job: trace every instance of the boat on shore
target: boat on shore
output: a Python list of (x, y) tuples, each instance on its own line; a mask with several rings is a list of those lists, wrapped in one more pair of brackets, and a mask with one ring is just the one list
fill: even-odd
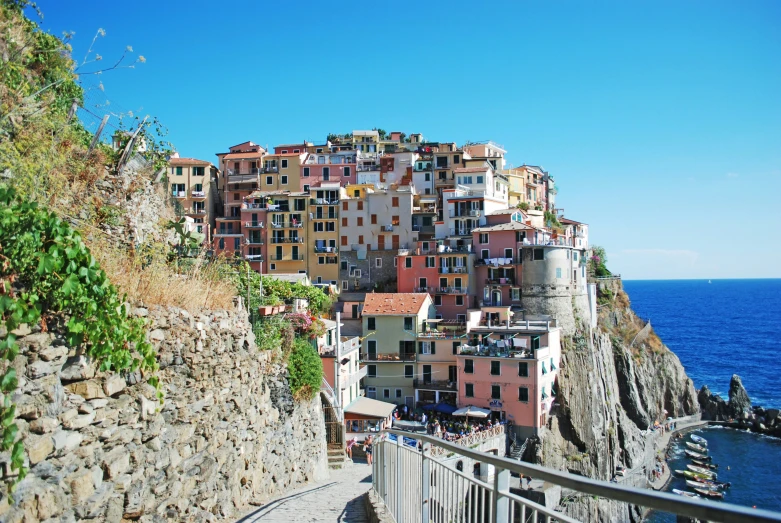
[(695, 492), (709, 498), (716, 499), (723, 499), (724, 495), (722, 492), (720, 492), (709, 490), (702, 489), (698, 488), (694, 488)]
[(695, 443), (690, 442), (686, 441), (686, 446), (693, 450), (698, 452), (702, 454), (707, 454), (708, 450), (707, 448), (702, 446)]
[(709, 463), (705, 461), (691, 458), (691, 460), (693, 464), (694, 464), (701, 467), (709, 469), (718, 469), (719, 465), (717, 464)]
[(684, 449), (686, 455), (691, 458), (694, 458), (705, 461), (711, 461), (712, 457), (692, 451), (693, 450)]
[(693, 442), (702, 446), (707, 447), (708, 445), (708, 441), (704, 438), (700, 436), (693, 434), (690, 437)]
[(692, 498), (699, 498), (701, 497), (697, 494), (677, 489), (673, 489), (672, 492), (678, 495), (687, 497)]
[(696, 466), (696, 465), (687, 464), (686, 466), (689, 470), (703, 475), (712, 479), (717, 479), (717, 474), (705, 468)]

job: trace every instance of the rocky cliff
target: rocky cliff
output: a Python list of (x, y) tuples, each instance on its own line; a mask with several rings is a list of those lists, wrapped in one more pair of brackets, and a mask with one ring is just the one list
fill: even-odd
[[(557, 403), (538, 444), (530, 449), (538, 463), (609, 481), (619, 465), (629, 469), (628, 475), (620, 480), (626, 484), (639, 486), (645, 484), (644, 467), (653, 468), (657, 452), (655, 433), (647, 430), (656, 421), (696, 414), (699, 410), (696, 392), (676, 355), (663, 345), (650, 326), (635, 315), (619, 280), (600, 283), (598, 293), (600, 304), (598, 327), (592, 330), (576, 318), (577, 327), (574, 335), (563, 338), (562, 358), (558, 381)], [(564, 494), (561, 505), (569, 515), (585, 521), (637, 521), (641, 510), (622, 503)]]
[(161, 364), (160, 377), (166, 396), (162, 407), (155, 399), (155, 391), (132, 373), (124, 376), (103, 374), (64, 342), (58, 334), (62, 319), (51, 318), (44, 333), (39, 326), (19, 331), (21, 352), (14, 362), (20, 380), (16, 395), (18, 424), (27, 441), (30, 472), (13, 494), (15, 505), (6, 497), (0, 498), (0, 522), (69, 521), (88, 518), (97, 521), (207, 521), (235, 517), (252, 505), (300, 484), (327, 476), (323, 413), (318, 399), (304, 403), (294, 402), (289, 391), (285, 367), (270, 361), (270, 354), (258, 351), (245, 313), (238, 311), (212, 311), (193, 316), (185, 310), (137, 307), (132, 314), (149, 318), (149, 338), (157, 345)]
[(698, 394), (698, 399), (701, 406), (703, 419), (728, 422), (727, 425), (743, 430), (749, 430), (760, 433), (781, 437), (781, 416), (778, 408), (764, 408), (760, 406), (753, 406), (747, 392), (742, 383), (740, 376), (734, 374), (731, 379), (728, 394), (728, 401), (711, 392), (707, 385), (703, 385)]

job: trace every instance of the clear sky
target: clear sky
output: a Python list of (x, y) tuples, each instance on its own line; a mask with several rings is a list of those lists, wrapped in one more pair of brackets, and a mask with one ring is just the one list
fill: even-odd
[[(541, 165), (554, 176), (560, 189), (557, 202), (570, 218), (590, 223), (591, 242), (606, 247), (610, 268), (628, 278), (682, 278), (781, 277), (781, 1), (496, 2), (187, 2), (138, 0), (129, 2), (38, 0), (44, 15), (43, 27), (55, 34), (74, 30), (74, 57), (81, 59), (99, 27), (107, 33), (95, 45), (104, 65), (116, 59), (129, 44), (147, 63), (101, 75), (105, 92), (91, 91), (87, 99), (94, 105), (108, 99), (113, 110), (160, 117), (180, 154), (216, 161), (214, 154), (248, 139), (264, 145), (323, 139), (329, 133), (374, 128), (423, 133), (427, 139), (462, 142), (491, 139), (507, 148), (509, 163)], [(96, 77), (84, 77), (85, 84), (95, 85)]]

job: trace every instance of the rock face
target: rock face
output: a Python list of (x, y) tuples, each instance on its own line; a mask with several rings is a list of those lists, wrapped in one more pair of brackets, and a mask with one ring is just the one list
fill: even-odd
[[(677, 418), (698, 414), (699, 406), (693, 384), (687, 376), (677, 356), (665, 347), (647, 324), (635, 316), (619, 286), (615, 302), (600, 312), (598, 328), (592, 331), (580, 323), (573, 336), (563, 338), (557, 403), (541, 436), (541, 441), (530, 449), (536, 461), (550, 467), (576, 472), (597, 479), (610, 480), (619, 464), (634, 472), (621, 480), (623, 485), (646, 486), (644, 466), (651, 470), (655, 463), (658, 431), (647, 430), (656, 421), (664, 422), (667, 417)], [(640, 509), (621, 503), (583, 496), (568, 499), (562, 507), (568, 515), (584, 521), (639, 521)]]
[(749, 396), (742, 383), (740, 376), (734, 374), (730, 381), (728, 396), (728, 402), (719, 396), (712, 393), (707, 385), (703, 385), (698, 394), (698, 398), (701, 405), (704, 419), (717, 421), (740, 420), (748, 419), (752, 414), (752, 408)]
[(747, 393), (742, 383), (741, 378), (737, 375), (733, 375), (731, 379), (728, 395), (729, 398), (728, 405), (730, 413), (734, 418), (743, 418), (747, 416), (751, 413), (751, 402)]
[[(155, 390), (132, 373), (122, 377), (100, 373), (73, 351), (50, 350), (61, 346), (54, 326), (47, 333), (33, 332), (19, 338), (21, 352), (13, 363), (21, 380), (15, 397), (20, 431), (25, 437), (31, 471), (14, 492), (14, 504), (0, 493), (0, 522), (70, 521), (89, 518), (98, 521), (209, 521), (234, 518), (253, 504), (307, 482), (328, 477), (323, 413), (318, 399), (303, 403), (292, 401), (285, 367), (271, 362), (270, 354), (257, 351), (246, 313), (219, 311), (193, 316), (184, 310), (136, 308), (134, 314), (147, 317), (151, 328), (161, 332), (152, 340), (158, 347), (165, 401), (162, 406), (156, 401)], [(0, 463), (8, 460), (7, 454), (0, 454)]]

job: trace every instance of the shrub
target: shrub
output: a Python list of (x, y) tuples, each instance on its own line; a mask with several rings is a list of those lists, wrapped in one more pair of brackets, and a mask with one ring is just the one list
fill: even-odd
[(321, 359), (316, 350), (312, 345), (305, 340), (299, 338), (295, 340), (288, 362), (289, 380), (290, 387), (294, 397), (298, 400), (306, 400), (311, 399), (316, 395), (320, 388), (323, 375), (323, 368)]

